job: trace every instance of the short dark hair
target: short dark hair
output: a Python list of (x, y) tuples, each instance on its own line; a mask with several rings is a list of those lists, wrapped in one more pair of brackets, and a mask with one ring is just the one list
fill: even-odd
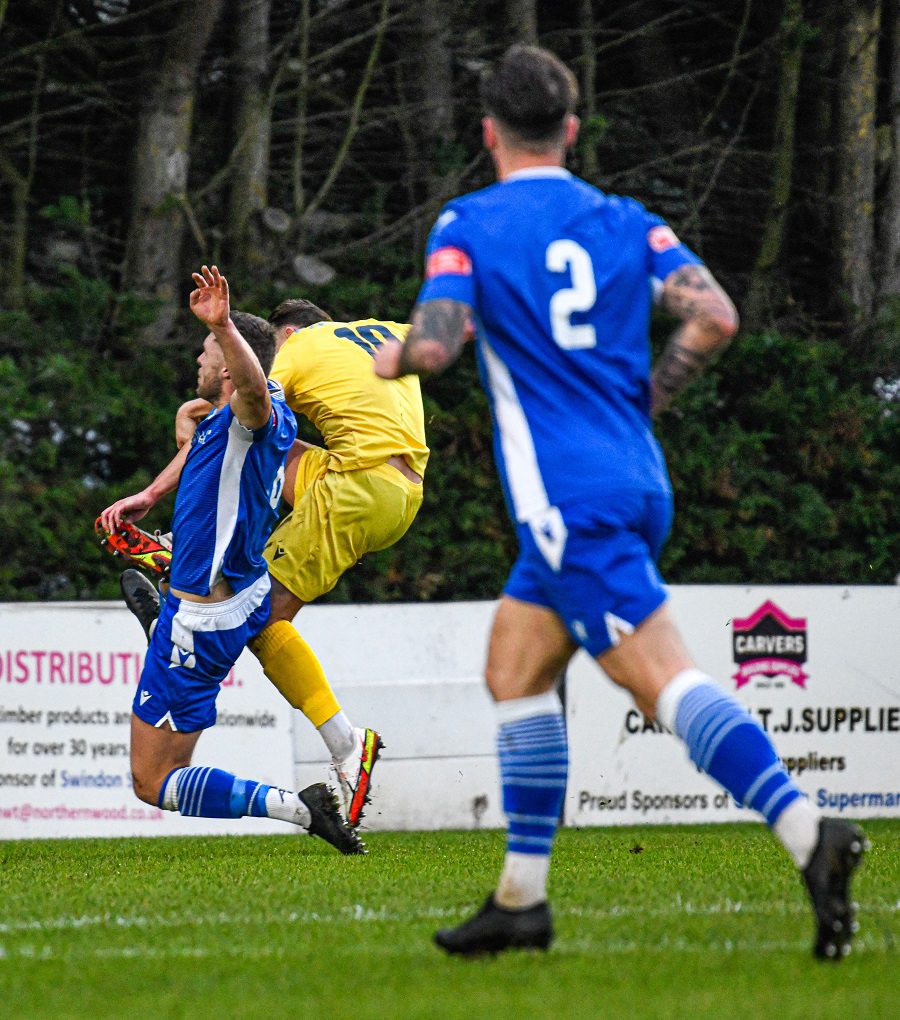
[(508, 49), (491, 69), (485, 72), (480, 82), (480, 93), (485, 112), (514, 134), (523, 148), (543, 151), (564, 142), (566, 117), (573, 113), (578, 101), (578, 86), (574, 76), (561, 60), (549, 51), (540, 47), (517, 44)]
[(249, 313), (238, 311), (231, 311), (230, 318), (242, 336), (249, 345), (256, 355), (264, 372), (268, 376), (274, 361), (276, 349), (276, 330), (270, 323), (258, 316)]
[(302, 328), (324, 321), (331, 321), (331, 316), (310, 301), (303, 299), (289, 299), (280, 303), (269, 315), (268, 321), (277, 329), (285, 325), (289, 325)]

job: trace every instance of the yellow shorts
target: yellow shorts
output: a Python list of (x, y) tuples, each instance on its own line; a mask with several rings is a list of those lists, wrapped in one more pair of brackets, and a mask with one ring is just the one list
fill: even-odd
[(371, 468), (345, 472), (327, 471), (328, 451), (314, 447), (305, 452), (299, 462), (293, 511), (279, 523), (269, 539), (264, 553), (270, 574), (306, 604), (333, 589), (341, 576), (367, 553), (390, 547), (406, 533), (423, 502), (423, 486), (412, 482), (392, 466), (385, 464)]

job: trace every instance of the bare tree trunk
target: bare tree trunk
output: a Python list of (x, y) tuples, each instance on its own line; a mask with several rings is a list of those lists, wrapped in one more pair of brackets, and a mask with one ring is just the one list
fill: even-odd
[(340, 174), (358, 130), (364, 102), (377, 64), (389, 19), (390, 11), (390, 0), (381, 0), (375, 34), (366, 64), (349, 113), (349, 121), (343, 138), (327, 175), (310, 201), (306, 204), (299, 223), (301, 230), (309, 218), (322, 204)]
[(668, 81), (665, 88), (655, 92), (654, 120), (661, 137), (665, 137), (667, 146), (675, 147), (682, 143), (675, 135), (693, 136), (700, 96), (694, 82), (685, 78), (683, 65), (665, 24), (655, 25), (648, 29), (643, 5), (625, 5), (617, 20), (635, 37), (629, 49), (638, 77), (649, 82)]
[[(5, 252), (0, 246), (0, 281), (4, 303), (11, 308), (23, 308), (25, 301), (25, 269), (28, 240), (28, 210), (37, 163), (41, 98), (46, 80), (47, 48), (40, 50), (32, 93), (29, 117), (24, 172), (19, 170), (7, 152), (0, 148), (0, 178), (6, 181), (12, 192), (12, 218)], [(49, 40), (55, 35), (63, 3), (57, 2), (48, 35)], [(0, 11), (5, 17), (5, 5)]]
[(842, 66), (838, 90), (838, 176), (836, 200), (837, 248), (840, 286), (848, 306), (848, 315), (851, 322), (858, 325), (870, 317), (873, 307), (874, 205), (876, 139), (875, 122), (877, 87), (876, 67), (881, 8), (875, 0), (858, 0), (852, 6), (844, 23), (842, 45)]
[(453, 91), (453, 69), (450, 42), (451, 27), (448, 6), (441, 0), (418, 0), (413, 36), (417, 39), (421, 111), (416, 123), (420, 140), (420, 155), (424, 164), (428, 193), (431, 198), (447, 186), (447, 177), (454, 172), (450, 164), (451, 148), (454, 140)]
[(197, 71), (224, 0), (208, 0), (204, 4), (182, 3), (167, 39), (159, 72), (141, 117), (134, 157), (134, 179), (131, 222), (126, 253), (126, 282), (139, 296), (161, 303), (155, 322), (145, 330), (145, 341), (163, 344), (171, 332), (176, 314), (182, 237), (185, 220), (186, 195)]
[(268, 89), (269, 69), (269, 28), (271, 0), (241, 0), (232, 8), (235, 12), (236, 59), (234, 69), (236, 100), (235, 127), (235, 149), (229, 203), (229, 222), (230, 248), (237, 265), (248, 268), (264, 262), (257, 216), (268, 205), (268, 180), (271, 134), (271, 112)]
[(310, 23), (310, 0), (301, 0), (299, 18), (300, 18), (299, 33), (300, 37), (299, 46), (300, 79), (298, 83), (295, 132), (294, 133), (291, 172), (292, 170), (292, 189), (294, 213), (299, 216), (303, 213), (305, 204), (305, 192), (303, 178), (307, 120), (307, 106), (309, 90), (309, 45)]
[(536, 45), (538, 40), (537, 23), (537, 0), (507, 0), (506, 4), (507, 20), (512, 41)]
[(879, 245), (881, 253), (878, 293), (879, 304), (884, 303), (887, 299), (900, 296), (900, 5), (894, 0), (887, 7), (890, 30), (890, 64), (889, 69), (890, 101), (890, 121), (889, 128), (891, 140), (887, 187), (879, 222)]
[(832, 235), (831, 223), (833, 212), (834, 181), (836, 176), (835, 160), (829, 156), (835, 145), (836, 126), (836, 82), (838, 67), (838, 43), (840, 22), (835, 3), (824, 4), (809, 19), (817, 32), (810, 45), (809, 71), (813, 90), (807, 129), (812, 151), (811, 165), (804, 169), (810, 191), (823, 217), (822, 227), (825, 234)]
[(798, 91), (803, 53), (807, 38), (802, 18), (802, 0), (785, 0), (784, 14), (782, 22), (779, 91), (776, 109), (773, 151), (774, 165), (771, 193), (761, 247), (756, 261), (744, 310), (744, 318), (748, 328), (752, 329), (762, 324), (772, 290), (773, 272), (782, 250), (795, 161), (795, 130)]
[(596, 47), (594, 35), (595, 25), (592, 0), (579, 0), (579, 16), (581, 51), (581, 63), (582, 143), (580, 149), (582, 177), (595, 184), (599, 169), (594, 135), (597, 120), (596, 99), (596, 76), (597, 62)]
[(11, 204), (12, 216), (8, 231), (8, 240), (0, 249), (0, 279), (4, 306), (19, 310), (24, 304), (25, 266), (28, 230), (28, 203), (30, 195), (30, 184), (28, 178), (20, 173), (6, 153), (0, 149), (0, 180), (4, 180), (11, 191)]

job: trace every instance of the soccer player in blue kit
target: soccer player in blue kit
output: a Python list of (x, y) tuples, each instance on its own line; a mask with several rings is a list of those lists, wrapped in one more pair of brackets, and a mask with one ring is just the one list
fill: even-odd
[(160, 497), (178, 487), (172, 528), (173, 548), (169, 591), (153, 632), (133, 705), (131, 736), (131, 766), (135, 791), (140, 800), (189, 816), (233, 818), (244, 816), (270, 817), (293, 823), (349, 854), (366, 852), (357, 834), (343, 823), (333, 792), (322, 782), (297, 793), (237, 777), (221, 769), (190, 766), (200, 732), (216, 723), (215, 703), (220, 686), (248, 641), (260, 631), (268, 619), (271, 583), (262, 551), (277, 519), (276, 510), (285, 478), (285, 458), (296, 436), (296, 422), (280, 387), (266, 379), (275, 355), (275, 328), (249, 313), (230, 312), (228, 284), (215, 267), (203, 267), (190, 298), (191, 311), (210, 328), (199, 357), (198, 393), (214, 406), (192, 437), (148, 488), (107, 508), (100, 517), (108, 533), (124, 521), (140, 520)]
[[(564, 170), (565, 153), (577, 138), (576, 81), (563, 64), (547, 50), (518, 45), (508, 50), (482, 81), (483, 138), (496, 166), (499, 183), (448, 203), (429, 238), (426, 273), (406, 345), (384, 343), (376, 357), (376, 372), (384, 377), (443, 370), (456, 358), (473, 324), (482, 379), (492, 407), (495, 457), (521, 548), (494, 619), (485, 671), (495, 703), (504, 809), (508, 820), (507, 853), (497, 889), (471, 919), (434, 937), (447, 952), (474, 956), (516, 947), (547, 949), (554, 936), (546, 889), (550, 854), (563, 802), (568, 768), (567, 737), (555, 680), (579, 645), (594, 657), (612, 680), (630, 691), (644, 715), (654, 718), (683, 741), (692, 760), (741, 803), (759, 812), (794, 859), (806, 883), (817, 925), (814, 953), (838, 961), (848, 952), (855, 924), (848, 885), (866, 845), (862, 832), (847, 821), (824, 819), (791, 780), (767, 735), (740, 703), (695, 666), (675, 626), (656, 563), (670, 527), (673, 499), (662, 453), (653, 435), (650, 416), (659, 413), (729, 341), (739, 326), (734, 306), (701, 261), (680, 242), (666, 224), (634, 200), (605, 195)], [(650, 374), (649, 323), (654, 294), (662, 307), (682, 321)]]

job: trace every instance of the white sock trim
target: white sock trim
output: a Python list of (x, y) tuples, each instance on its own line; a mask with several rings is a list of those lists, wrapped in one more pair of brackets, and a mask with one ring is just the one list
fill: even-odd
[(177, 786), (177, 780), (183, 769), (175, 769), (169, 776), (167, 780), (160, 799), (160, 806), (162, 810), (173, 811), (178, 811)]
[(496, 720), (499, 727), (533, 717), (545, 715), (561, 715), (563, 710), (561, 701), (556, 690), (552, 689), (539, 695), (520, 698), (495, 703)]
[(308, 808), (297, 793), (274, 787), (271, 787), (266, 794), (265, 803), (267, 817), (282, 820), (308, 829), (311, 823), (311, 814)]
[(806, 867), (818, 842), (821, 813), (806, 796), (795, 798), (781, 813), (772, 827), (775, 833), (800, 870)]
[(344, 711), (340, 710), (318, 727), (318, 731), (326, 745), (333, 759), (337, 762), (343, 762), (357, 748), (357, 740), (355, 731)]
[(547, 880), (550, 859), (549, 854), (524, 854), (509, 850), (506, 855), (503, 869), (494, 898), (497, 904), (507, 909), (526, 909), (545, 901)]
[(695, 667), (684, 670), (675, 675), (662, 690), (657, 699), (655, 710), (656, 720), (674, 735), (678, 708), (683, 697), (690, 689), (705, 684), (715, 685), (715, 680)]

